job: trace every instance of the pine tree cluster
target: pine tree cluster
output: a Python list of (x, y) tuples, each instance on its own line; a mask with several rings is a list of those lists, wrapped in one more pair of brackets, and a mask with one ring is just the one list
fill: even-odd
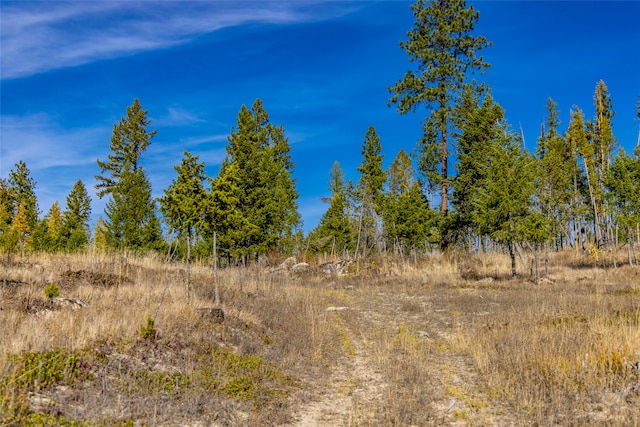
[(56, 201), (45, 216), (40, 219), (34, 182), (24, 161), (18, 162), (6, 181), (0, 178), (0, 247), (6, 252), (82, 250), (90, 244), (101, 250), (167, 251), (187, 259), (210, 256), (213, 242), (227, 264), (246, 264), (268, 254), (326, 253), (338, 258), (365, 257), (372, 253), (415, 255), (454, 248), (471, 252), (501, 250), (511, 254), (513, 275), (517, 269), (515, 253), (529, 247), (536, 255), (541, 248), (586, 250), (590, 247), (626, 244), (630, 264), (638, 263), (635, 249), (640, 243), (640, 144), (631, 155), (620, 148), (613, 131), (614, 109), (605, 82), (597, 82), (594, 96), (595, 116), (588, 121), (581, 110), (574, 106), (566, 131), (561, 132), (557, 104), (550, 98), (547, 104), (548, 116), (542, 126), (535, 153), (526, 150), (522, 137), (507, 124), (504, 110), (492, 97), (491, 90), (471, 77), (489, 66), (478, 53), (491, 43), (473, 33), (480, 14), (462, 0), (418, 0), (412, 7), (416, 23), (400, 46), (417, 66), (390, 88), (391, 100), (401, 114), (424, 108), (428, 113), (423, 123), (424, 132), (411, 155), (402, 148), (385, 171), (380, 138), (372, 125), (365, 133), (358, 182), (347, 181), (337, 160), (329, 172), (328, 206), (318, 225), (305, 236), (302, 231), (289, 144), (283, 126), (272, 124), (259, 98), (250, 108), (243, 105), (229, 136), (225, 158), (216, 177), (208, 177), (198, 157), (185, 150), (173, 181), (158, 200), (152, 198), (151, 184), (140, 160), (156, 133), (147, 129), (151, 122), (137, 98), (126, 110), (126, 115), (114, 126), (108, 158), (98, 161), (97, 195), (108, 199), (104, 213), (90, 233), (91, 200), (82, 181), (77, 181), (67, 198), (64, 211)]

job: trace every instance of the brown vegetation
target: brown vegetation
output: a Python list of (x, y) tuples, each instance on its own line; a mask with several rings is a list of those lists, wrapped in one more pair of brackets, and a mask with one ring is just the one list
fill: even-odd
[[(213, 272), (205, 266), (192, 267), (189, 300), (185, 283), (187, 275), (181, 265), (167, 265), (155, 260), (99, 255), (44, 255), (2, 261), (0, 273), (0, 425), (301, 425), (638, 425), (640, 421), (640, 269), (609, 260), (571, 252), (552, 256), (549, 276), (536, 284), (525, 278), (508, 278), (509, 258), (498, 256), (436, 256), (412, 261), (383, 259), (353, 265), (341, 276), (329, 275), (312, 259), (309, 269), (296, 273), (259, 266), (219, 270), (219, 283), (224, 319), (212, 315), (215, 298)], [(60, 296), (53, 296), (51, 283), (57, 286)]]

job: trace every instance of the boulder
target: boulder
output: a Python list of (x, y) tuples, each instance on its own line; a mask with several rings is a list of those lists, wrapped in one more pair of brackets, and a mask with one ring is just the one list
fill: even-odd
[(296, 264), (291, 267), (290, 271), (294, 273), (303, 273), (308, 271), (309, 269), (309, 264), (305, 262), (301, 262)]

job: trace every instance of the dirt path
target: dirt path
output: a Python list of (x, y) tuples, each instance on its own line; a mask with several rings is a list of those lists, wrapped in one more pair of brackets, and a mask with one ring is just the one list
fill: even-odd
[[(333, 313), (350, 346), (327, 379), (326, 385), (312, 400), (297, 411), (294, 426), (337, 426), (394, 424), (398, 425), (467, 425), (471, 423), (489, 425), (499, 420), (509, 422), (503, 408), (494, 406), (478, 376), (470, 358), (456, 350), (452, 338), (458, 325), (455, 312), (446, 303), (428, 294), (396, 292), (392, 290), (379, 291), (372, 295), (369, 290), (354, 290), (345, 305)], [(413, 414), (402, 420), (403, 407)]]
[(312, 401), (306, 404), (299, 410), (294, 425), (301, 427), (324, 426), (342, 426), (357, 424), (355, 417), (360, 405), (375, 405), (381, 403), (383, 396), (383, 391), (387, 385), (383, 376), (373, 361), (371, 353), (367, 346), (367, 338), (356, 333), (352, 322), (347, 323), (344, 318), (351, 319), (355, 313), (359, 319), (362, 314), (356, 306), (327, 307), (335, 319), (337, 331), (341, 335), (345, 348), (345, 353), (337, 362), (336, 368), (331, 371), (325, 383), (325, 387), (318, 393)]
[[(338, 360), (335, 369), (330, 372), (325, 386), (312, 401), (300, 408), (296, 417), (295, 426), (341, 426), (374, 424), (384, 410), (392, 388), (398, 380), (391, 375), (392, 367), (384, 353), (384, 347), (391, 345), (401, 326), (416, 323), (422, 313), (411, 313), (402, 307), (404, 303), (402, 295), (391, 293), (378, 293), (372, 296), (359, 291), (351, 291), (347, 302), (341, 307), (329, 307), (343, 341), (345, 355)], [(427, 341), (433, 331), (419, 338)]]

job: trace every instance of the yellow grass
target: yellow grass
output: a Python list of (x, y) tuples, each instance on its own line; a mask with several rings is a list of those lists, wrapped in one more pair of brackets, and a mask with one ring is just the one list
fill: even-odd
[[(263, 266), (219, 270), (219, 286), (225, 317), (223, 324), (208, 318), (200, 308), (214, 307), (214, 278), (209, 266), (193, 265), (187, 296), (187, 272), (182, 264), (165, 264), (159, 259), (88, 254), (78, 255), (42, 255), (2, 261), (0, 265), (0, 375), (0, 406), (3, 424), (83, 422), (87, 425), (121, 425), (134, 422), (161, 425), (179, 423), (194, 425), (216, 419), (219, 424), (244, 425), (399, 425), (636, 425), (640, 422), (640, 268), (626, 265), (622, 252), (614, 269), (614, 254), (602, 253), (596, 261), (590, 254), (570, 252), (551, 255), (549, 276), (535, 284), (529, 264), (522, 267), (518, 279), (510, 279), (510, 259), (500, 255), (450, 254), (417, 259), (375, 258), (354, 266), (345, 276), (324, 276), (318, 267), (326, 259), (309, 259), (311, 271), (299, 275), (276, 272)], [(81, 362), (54, 384), (24, 383), (20, 368), (29, 354), (77, 356)], [(49, 303), (43, 289), (54, 282), (61, 292), (57, 303)], [(140, 331), (151, 315), (156, 337), (144, 340)], [(48, 399), (52, 402), (48, 407), (37, 404)]]

